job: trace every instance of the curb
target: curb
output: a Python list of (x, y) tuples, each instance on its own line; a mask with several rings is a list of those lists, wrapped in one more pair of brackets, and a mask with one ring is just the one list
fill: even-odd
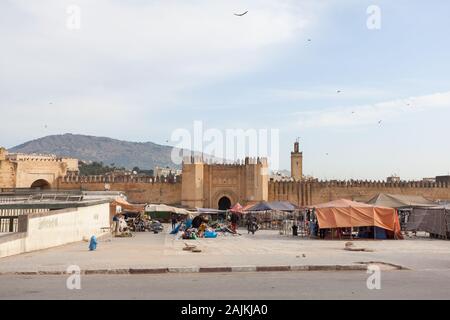
[[(367, 264), (358, 264), (356, 265), (304, 265), (254, 266), (241, 266), (225, 267), (221, 266), (211, 267), (180, 267), (158, 268), (141, 268), (119, 269), (94, 269), (82, 270), (80, 274), (87, 275), (143, 275), (148, 274), (187, 273), (210, 273), (263, 272), (289, 272), (312, 271), (367, 271)], [(0, 275), (19, 275), (23, 276), (48, 275), (70, 275), (65, 271), (24, 271), (20, 272), (0, 272)]]

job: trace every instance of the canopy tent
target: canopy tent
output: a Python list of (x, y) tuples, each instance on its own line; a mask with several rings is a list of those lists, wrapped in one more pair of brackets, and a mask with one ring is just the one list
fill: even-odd
[(117, 207), (121, 207), (122, 210), (138, 212), (143, 212), (144, 210), (145, 205), (133, 204), (131, 204), (127, 201), (121, 197), (117, 197), (111, 202), (111, 206)]
[(352, 200), (341, 199), (321, 204), (314, 206), (316, 215), (321, 229), (349, 228), (352, 227), (379, 227), (393, 232), (396, 238), (402, 238), (398, 216), (396, 210), (392, 208), (373, 206), (368, 204), (351, 201)]
[(255, 202), (251, 201), (253, 202), (248, 202), (244, 207), (243, 205), (242, 211), (245, 213), (247, 211), (257, 203), (258, 202)]
[(145, 207), (145, 212), (167, 212), (174, 213), (180, 215), (187, 215), (192, 214), (191, 212), (185, 209), (166, 205), (164, 204), (150, 204)]
[(272, 202), (262, 201), (247, 209), (247, 211), (284, 211), (291, 212), (299, 209), (299, 207), (293, 204), (288, 201), (274, 201)]
[(438, 204), (428, 200), (421, 196), (399, 195), (392, 194), (380, 193), (367, 202), (367, 203), (375, 206), (379, 206), (399, 209), (404, 208), (411, 208), (430, 207), (434, 207)]
[(232, 212), (237, 213), (241, 213), (241, 214), (243, 213), (243, 209), (242, 205), (239, 204), (241, 203), (237, 203), (229, 210)]
[(406, 231), (424, 231), (437, 236), (448, 238), (450, 235), (450, 210), (445, 207), (437, 208), (414, 208), (408, 218), (408, 221), (406, 225)]
[(150, 204), (145, 207), (145, 212), (149, 214), (153, 220), (154, 219), (159, 220), (165, 222), (169, 222), (173, 214), (184, 216), (191, 219), (194, 217), (194, 213), (182, 208), (179, 208), (162, 204)]
[(442, 200), (444, 201), (439, 201), (438, 204), (439, 207), (442, 207), (446, 209), (450, 210), (450, 201), (446, 200)]

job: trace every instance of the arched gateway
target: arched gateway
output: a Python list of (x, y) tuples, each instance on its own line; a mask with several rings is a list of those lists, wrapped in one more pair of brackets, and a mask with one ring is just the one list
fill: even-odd
[(228, 197), (224, 196), (225, 197), (221, 197), (218, 202), (218, 209), (221, 210), (226, 210), (230, 209), (232, 205), (231, 201)]
[(31, 188), (34, 189), (41, 189), (39, 190), (46, 189), (50, 189), (51, 187), (50, 183), (47, 181), (43, 179), (40, 179), (35, 181), (31, 184)]

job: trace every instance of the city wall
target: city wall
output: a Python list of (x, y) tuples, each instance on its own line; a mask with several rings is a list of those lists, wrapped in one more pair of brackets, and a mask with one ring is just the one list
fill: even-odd
[(384, 193), (408, 195), (419, 195), (431, 200), (445, 200), (450, 199), (450, 185), (446, 184), (419, 182), (406, 182), (392, 183), (372, 181), (337, 181), (335, 182), (271, 182), (269, 185), (269, 201), (290, 201), (298, 205), (313, 205), (343, 198), (353, 200), (366, 201), (380, 193)]
[[(379, 193), (384, 193), (410, 195), (419, 195), (431, 200), (450, 200), (450, 185), (442, 183), (410, 182), (391, 183), (375, 181), (328, 181), (324, 182), (268, 182), (268, 201), (289, 201), (298, 205), (312, 205), (342, 198), (361, 201), (368, 200)], [(161, 181), (149, 178), (131, 178), (109, 179), (99, 176), (81, 177), (74, 178), (66, 177), (59, 180), (58, 187), (62, 190), (75, 190), (102, 191), (106, 189), (113, 191), (122, 191), (126, 193), (130, 202), (137, 203), (165, 203), (171, 205), (181, 205), (181, 195), (182, 183)]]
[(142, 204), (145, 203), (162, 203), (170, 205), (181, 205), (181, 182), (168, 182), (157, 179), (145, 178), (129, 178), (123, 177), (113, 178), (101, 176), (75, 177), (68, 176), (59, 180), (57, 188), (60, 190), (72, 190), (95, 191), (122, 191), (126, 193), (129, 202)]

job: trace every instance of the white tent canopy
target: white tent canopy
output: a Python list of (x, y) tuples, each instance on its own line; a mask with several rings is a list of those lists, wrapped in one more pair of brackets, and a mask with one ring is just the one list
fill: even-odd
[(166, 205), (164, 204), (148, 204), (145, 208), (145, 212), (169, 212), (181, 215), (192, 215), (192, 212), (189, 211), (185, 209)]

